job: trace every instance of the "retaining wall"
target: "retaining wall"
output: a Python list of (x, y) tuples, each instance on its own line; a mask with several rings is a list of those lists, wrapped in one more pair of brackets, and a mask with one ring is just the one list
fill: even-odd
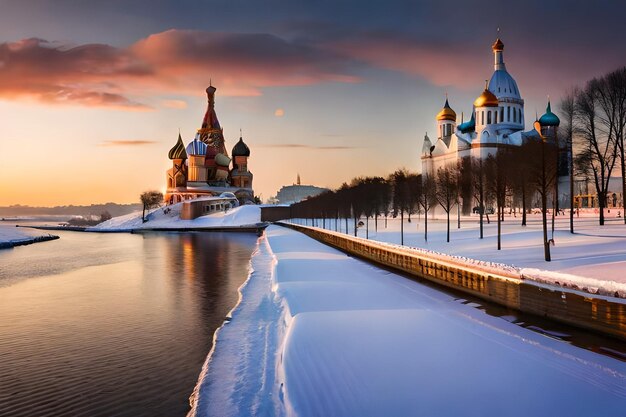
[(571, 325), (626, 340), (626, 300), (596, 295), (549, 285), (542, 284), (522, 279), (518, 274), (503, 272), (501, 274), (457, 262), (433, 258), (408, 248), (397, 248), (376, 242), (325, 230), (281, 222), (280, 225), (297, 230), (321, 242), (348, 253), (412, 275), (513, 309), (551, 319)]

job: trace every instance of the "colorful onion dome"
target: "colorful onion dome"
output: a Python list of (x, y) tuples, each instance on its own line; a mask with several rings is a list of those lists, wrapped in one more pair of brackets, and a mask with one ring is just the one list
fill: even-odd
[(495, 107), (499, 106), (499, 102), (496, 96), (490, 91), (487, 86), (487, 80), (486, 82), (485, 89), (479, 97), (475, 100), (474, 105), (476, 107)]
[(249, 157), (250, 155), (250, 151), (249, 147), (245, 144), (242, 138), (241, 136), (239, 140), (232, 149), (231, 153), (233, 157), (238, 156), (242, 156)]
[(187, 145), (186, 150), (187, 154), (191, 156), (198, 156), (202, 155), (202, 156), (206, 155), (207, 147), (207, 145), (203, 142), (199, 140), (199, 135), (197, 134), (193, 141), (192, 141)]
[(186, 153), (184, 144), (181, 137), (180, 133), (179, 133), (177, 142), (176, 143), (170, 150), (168, 154), (168, 158), (171, 160), (178, 159), (187, 159), (187, 153)]
[(475, 118), (474, 114), (475, 112), (473, 110), (471, 118), (469, 121), (462, 123), (458, 126), (458, 128), (462, 133), (466, 133), (475, 131)]
[(551, 105), (549, 100), (548, 103), (546, 110), (546, 113), (542, 115), (539, 119), (539, 123), (543, 126), (559, 126), (560, 124), (560, 120), (557, 115), (552, 112), (551, 109)]
[(447, 120), (456, 121), (456, 114), (453, 109), (449, 106), (448, 100), (446, 97), (446, 101), (441, 111), (437, 114), (436, 119), (438, 121)]

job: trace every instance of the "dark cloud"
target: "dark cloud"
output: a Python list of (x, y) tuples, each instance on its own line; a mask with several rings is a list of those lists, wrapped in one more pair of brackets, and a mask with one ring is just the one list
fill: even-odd
[[(224, 95), (259, 95), (267, 87), (309, 85), (324, 82), (359, 82), (368, 69), (383, 69), (422, 78), (437, 86), (480, 90), (484, 79), (491, 75), (490, 48), (500, 26), (508, 66), (523, 90), (534, 89), (533, 93), (555, 93), (622, 65), (626, 50), (626, 31), (615, 29), (623, 26), (626, 2), (608, 0), (593, 8), (584, 2), (531, 0), (509, 3), (480, 0), (473, 2), (450, 0), (445, 2), (372, 0), (365, 6), (360, 2), (322, 0), (318, 2), (268, 0), (261, 9), (252, 1), (198, 2), (194, 0), (168, 1), (164, 0), (131, 2), (112, 1), (93, 5), (89, 2), (35, 0), (27, 5), (15, 0), (8, 0), (0, 17), (0, 32), (34, 30), (49, 22), (51, 12), (61, 39), (76, 36), (91, 40), (96, 32), (103, 39), (116, 39), (121, 46), (93, 43), (78, 45), (50, 42), (35, 38), (0, 44), (0, 98), (28, 97), (45, 102), (146, 110), (152, 96), (162, 93), (199, 94), (211, 77)], [(110, 21), (116, 21), (116, 30), (111, 30)]]

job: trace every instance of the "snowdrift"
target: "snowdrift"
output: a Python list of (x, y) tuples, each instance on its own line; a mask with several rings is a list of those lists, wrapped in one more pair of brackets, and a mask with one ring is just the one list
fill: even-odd
[(178, 203), (173, 205), (162, 207), (151, 211), (145, 216), (148, 220), (145, 224), (142, 220), (142, 212), (137, 212), (122, 216), (116, 217), (86, 230), (91, 231), (128, 231), (146, 229), (173, 229), (196, 228), (231, 227), (236, 227), (254, 225), (261, 222), (261, 211), (259, 206), (253, 205), (246, 205), (234, 208), (226, 212), (221, 212), (201, 217), (191, 220), (180, 220), (180, 212), (182, 207), (182, 203)]

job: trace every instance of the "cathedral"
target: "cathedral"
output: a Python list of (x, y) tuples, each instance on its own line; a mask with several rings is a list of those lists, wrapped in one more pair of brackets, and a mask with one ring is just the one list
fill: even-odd
[(253, 174), (248, 170), (248, 159), (250, 155), (250, 150), (241, 137), (232, 149), (231, 154), (232, 158), (228, 156), (223, 131), (216, 114), (215, 107), (215, 96), (216, 88), (211, 85), (206, 90), (208, 101), (207, 109), (200, 128), (192, 141), (185, 145), (180, 134), (175, 145), (170, 149), (168, 156), (172, 163), (172, 167), (168, 170), (166, 175), (167, 187), (165, 198), (166, 204), (172, 204), (200, 197), (218, 196), (225, 192), (233, 193), (242, 205), (254, 201), (254, 195), (252, 187)]
[[(541, 132), (536, 130), (524, 131), (525, 121), (524, 102), (515, 80), (506, 69), (503, 55), (504, 43), (498, 38), (492, 46), (494, 57), (494, 71), (490, 80), (486, 82), (483, 92), (474, 101), (470, 120), (457, 124), (457, 114), (450, 106), (447, 97), (443, 109), (436, 115), (437, 131), (437, 140), (433, 143), (426, 134), (422, 149), (422, 174), (433, 176), (439, 168), (455, 164), (461, 159), (468, 156), (483, 158), (496, 153), (500, 147), (517, 146), (532, 138), (540, 140), (540, 133), (545, 137), (554, 137), (560, 122), (558, 117), (553, 113), (549, 101), (545, 113), (539, 120)], [(568, 187), (564, 186), (568, 183), (567, 173), (559, 172), (559, 200), (567, 201)]]

